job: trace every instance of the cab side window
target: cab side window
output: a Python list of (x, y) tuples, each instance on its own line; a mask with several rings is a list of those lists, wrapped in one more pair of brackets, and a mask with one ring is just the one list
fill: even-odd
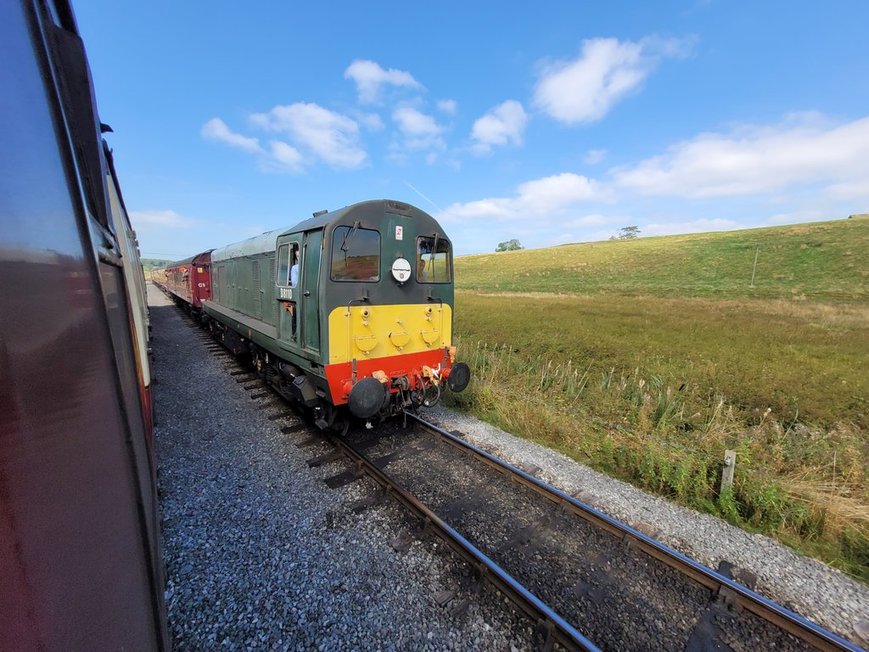
[(277, 262), (276, 285), (283, 286), (297, 287), (299, 279), (299, 245), (295, 243), (281, 245), (278, 250)]
[(277, 264), (276, 285), (285, 286), (289, 285), (289, 245), (284, 244), (279, 247), (277, 259)]

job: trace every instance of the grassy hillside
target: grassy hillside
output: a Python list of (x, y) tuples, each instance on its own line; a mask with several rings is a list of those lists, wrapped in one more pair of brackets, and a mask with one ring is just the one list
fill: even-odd
[[(457, 288), (484, 291), (537, 292), (584, 294), (610, 294), (721, 298), (781, 298), (844, 302), (865, 301), (869, 296), (867, 281), (869, 274), (869, 219), (854, 219), (728, 232), (646, 238), (568, 245), (553, 248), (460, 257), (456, 261)], [(756, 253), (757, 263), (754, 288), (750, 285)]]
[[(456, 262), (456, 334), (460, 356), (470, 363), (475, 378), (468, 390), (452, 399), (463, 408), (510, 431), (553, 447), (598, 469), (750, 529), (764, 531), (869, 582), (869, 300), (865, 281), (869, 270), (869, 218), (733, 232), (614, 241), (458, 258)], [(732, 492), (717, 493), (724, 450), (737, 450), (736, 478)], [(750, 284), (755, 251), (759, 254), (754, 288)]]

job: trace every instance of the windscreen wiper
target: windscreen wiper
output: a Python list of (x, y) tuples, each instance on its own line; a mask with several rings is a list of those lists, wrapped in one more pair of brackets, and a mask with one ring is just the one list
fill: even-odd
[(350, 241), (357, 230), (360, 226), (360, 221), (356, 220), (353, 225), (351, 229), (347, 232), (342, 241), (340, 248), (343, 252), (348, 253), (349, 249), (349, 245)]
[[(438, 235), (439, 233), (435, 232), (430, 261), (433, 266), (437, 251)], [(434, 270), (432, 267), (432, 279)]]

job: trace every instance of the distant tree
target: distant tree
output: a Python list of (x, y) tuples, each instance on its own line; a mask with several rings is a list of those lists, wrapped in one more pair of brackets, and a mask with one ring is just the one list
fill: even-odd
[(617, 236), (613, 236), (610, 238), (611, 240), (624, 239), (634, 239), (639, 236), (640, 230), (638, 226), (630, 226), (622, 227), (619, 231)]
[(508, 241), (501, 242), (497, 245), (496, 252), (511, 251), (525, 249), (517, 239), (512, 239)]

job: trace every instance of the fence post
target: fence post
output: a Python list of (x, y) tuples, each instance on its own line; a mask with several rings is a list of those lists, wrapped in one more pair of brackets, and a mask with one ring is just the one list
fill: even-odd
[(720, 490), (720, 495), (732, 489), (736, 458), (736, 451), (730, 450), (725, 451), (724, 465), (722, 471)]
[(752, 273), (752, 275), (750, 287), (753, 288), (755, 287), (755, 277), (760, 245), (756, 245), (756, 248)]

